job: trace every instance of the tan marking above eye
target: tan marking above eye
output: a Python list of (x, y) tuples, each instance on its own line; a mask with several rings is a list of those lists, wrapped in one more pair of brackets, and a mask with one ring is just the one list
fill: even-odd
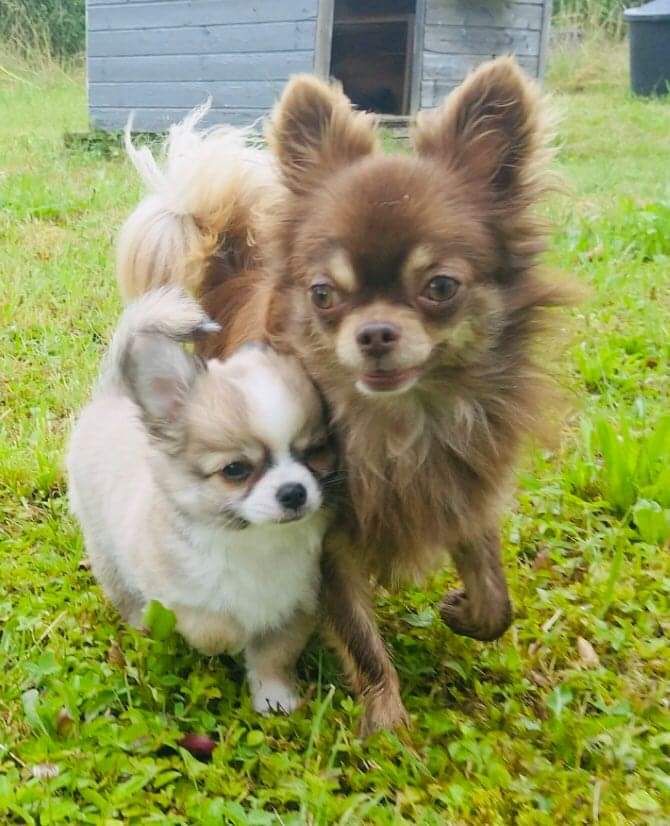
[(472, 267), (466, 259), (458, 257), (438, 256), (428, 245), (423, 244), (415, 247), (408, 256), (402, 270), (402, 277), (409, 292), (413, 293), (420, 292), (434, 276), (447, 276), (453, 278), (461, 284), (467, 284), (471, 282), (473, 277)]
[(353, 292), (357, 286), (357, 281), (355, 272), (347, 254), (344, 250), (336, 250), (328, 260), (326, 270), (336, 287), (346, 292)]
[(436, 263), (435, 255), (431, 247), (426, 244), (419, 244), (412, 249), (408, 255), (403, 266), (402, 273), (402, 278), (405, 283), (409, 285), (413, 284), (415, 276), (422, 273), (432, 265)]

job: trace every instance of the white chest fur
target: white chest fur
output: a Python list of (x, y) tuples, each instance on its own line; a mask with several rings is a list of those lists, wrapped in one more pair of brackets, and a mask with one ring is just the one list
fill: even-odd
[(224, 530), (198, 526), (171, 536), (164, 549), (162, 569), (169, 575), (158, 580), (147, 571), (143, 591), (172, 608), (181, 606), (231, 615), (249, 635), (279, 627), (299, 607), (311, 613), (315, 610), (319, 583), (319, 557), (327, 517), (320, 513), (302, 522), (267, 526), (251, 526), (244, 530)]

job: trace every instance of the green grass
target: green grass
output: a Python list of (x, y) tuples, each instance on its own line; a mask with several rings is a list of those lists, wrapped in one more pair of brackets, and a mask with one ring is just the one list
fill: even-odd
[(0, 0), (0, 42), (11, 43), (14, 50), (42, 61), (47, 56), (61, 59), (68, 59), (83, 52), (85, 47), (85, 0)]
[[(355, 737), (359, 709), (342, 688), (335, 661), (315, 644), (305, 658), (302, 677), (312, 687), (308, 706), (291, 718), (261, 719), (252, 713), (239, 662), (198, 657), (177, 638), (151, 639), (124, 628), (84, 566), (81, 537), (67, 512), (61, 455), (73, 412), (83, 404), (120, 306), (111, 270), (114, 230), (139, 193), (124, 159), (64, 149), (62, 133), (86, 128), (83, 76), (33, 72), (0, 60), (18, 79), (0, 73), (0, 578), (0, 823), (321, 824), (667, 824), (670, 811), (669, 617), (670, 457), (670, 102), (633, 100), (626, 89), (621, 48), (605, 56), (558, 55), (550, 77), (562, 115), (558, 160), (571, 188), (548, 206), (558, 226), (547, 262), (558, 278), (570, 271), (591, 288), (590, 298), (574, 312), (573, 338), (564, 355), (550, 350), (546, 360), (562, 365), (574, 404), (559, 447), (533, 453), (522, 470), (517, 505), (505, 524), (505, 556), (518, 617), (511, 632), (497, 644), (481, 644), (452, 635), (438, 620), (434, 606), (454, 574), (446, 570), (422, 589), (379, 598), (379, 617), (397, 663), (413, 726), (406, 739), (383, 734), (364, 744)], [(211, 733), (219, 742), (210, 764), (200, 763), (177, 745), (186, 732)]]
[(602, 31), (607, 31), (616, 36), (620, 37), (625, 27), (623, 16), (624, 10), (632, 6), (641, 5), (640, 0), (554, 0), (552, 9), (554, 25), (558, 24), (574, 29), (598, 29)]

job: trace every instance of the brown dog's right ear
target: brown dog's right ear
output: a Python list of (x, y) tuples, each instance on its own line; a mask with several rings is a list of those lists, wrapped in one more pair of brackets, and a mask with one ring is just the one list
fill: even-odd
[(285, 183), (295, 194), (304, 194), (314, 188), (323, 178), (337, 169), (373, 152), (377, 144), (375, 118), (367, 113), (355, 111), (339, 84), (327, 84), (310, 75), (298, 75), (289, 82), (274, 110), (268, 132), (268, 141), (279, 161)]

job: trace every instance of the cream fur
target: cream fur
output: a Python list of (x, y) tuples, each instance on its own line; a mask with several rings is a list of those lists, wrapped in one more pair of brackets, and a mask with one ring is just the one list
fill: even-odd
[[(156, 335), (170, 343), (208, 330), (212, 325), (196, 302), (174, 287), (150, 293), (127, 308), (110, 347), (97, 388), (73, 430), (67, 461), (71, 507), (81, 524), (94, 574), (126, 620), (139, 625), (146, 602), (155, 598), (175, 612), (179, 631), (192, 645), (207, 655), (246, 649), (254, 707), (262, 711), (280, 709), (290, 711), (298, 702), (291, 670), (311, 630), (319, 583), (319, 556), (327, 519), (318, 485), (305, 466), (290, 457), (290, 444), (307, 426), (318, 398), (305, 390), (299, 400), (283, 382), (307, 381), (295, 360), (260, 348), (238, 352), (225, 362), (214, 361), (196, 377), (193, 392), (199, 410), (208, 397), (212, 405), (222, 406), (227, 397), (243, 423), (242, 408), (248, 412), (249, 439), (254, 439), (260, 421), (264, 437), (274, 436), (278, 466), (264, 474), (246, 498), (258, 500), (254, 514), (245, 513), (246, 499), (235, 508), (251, 522), (243, 531), (225, 524), (216, 508), (224, 494), (212, 495), (212, 486), (220, 481), (199, 479), (187, 466), (196, 449), (188, 445), (201, 436), (197, 414), (191, 416), (191, 431), (166, 450), (159, 437), (149, 437), (141, 409), (129, 389), (124, 366), (138, 338)], [(308, 511), (298, 520), (279, 525), (276, 498), (278, 484), (299, 481), (309, 489)], [(257, 387), (260, 381), (267, 391), (265, 406)], [(205, 467), (207, 456), (199, 454), (195, 465)], [(225, 411), (212, 409), (210, 417), (225, 416)], [(273, 434), (269, 406), (277, 423)], [(316, 416), (317, 436), (323, 427)]]
[(232, 216), (241, 212), (260, 210), (279, 185), (275, 162), (270, 153), (251, 146), (251, 131), (223, 125), (203, 130), (196, 129), (211, 107), (209, 101), (170, 129), (164, 149), (164, 162), (159, 166), (148, 147), (136, 148), (131, 139), (132, 118), (128, 124), (125, 136), (127, 154), (140, 176), (148, 193), (122, 226), (117, 243), (117, 277), (123, 298), (129, 300), (157, 287), (173, 283), (193, 290), (202, 282), (207, 257), (214, 252), (222, 234), (230, 224)]

